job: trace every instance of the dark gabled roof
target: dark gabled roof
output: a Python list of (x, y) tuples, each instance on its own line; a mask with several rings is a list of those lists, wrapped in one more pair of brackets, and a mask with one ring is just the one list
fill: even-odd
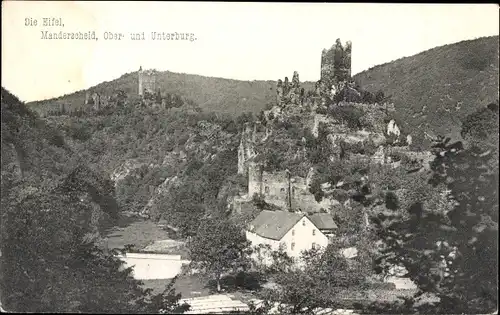
[(241, 209), (241, 213), (257, 213), (258, 209), (252, 202), (245, 202), (240, 204)]
[(249, 230), (250, 231), (262, 237), (275, 240), (281, 240), (282, 238), (305, 214), (301, 214), (284, 211), (272, 211), (264, 210), (250, 223)]
[(336, 229), (338, 228), (333, 219), (331, 215), (327, 213), (316, 213), (308, 217), (320, 230), (329, 230)]

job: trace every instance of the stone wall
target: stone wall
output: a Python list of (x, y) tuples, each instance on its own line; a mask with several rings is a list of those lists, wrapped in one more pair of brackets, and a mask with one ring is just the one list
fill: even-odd
[(250, 199), (256, 194), (261, 195), (266, 202), (286, 210), (290, 209), (295, 211), (308, 212), (315, 212), (328, 211), (331, 206), (338, 204), (336, 200), (325, 198), (319, 203), (315, 200), (314, 195), (309, 192), (310, 178), (309, 174), (306, 178), (297, 176), (293, 176), (287, 171), (282, 171), (270, 173), (262, 170), (262, 166), (254, 162), (250, 162), (248, 170), (248, 193), (247, 198)]

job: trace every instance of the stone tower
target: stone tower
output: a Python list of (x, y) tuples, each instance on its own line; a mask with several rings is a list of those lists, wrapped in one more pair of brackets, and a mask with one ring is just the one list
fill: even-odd
[(156, 91), (156, 71), (154, 70), (148, 70), (144, 71), (141, 66), (138, 72), (138, 92), (139, 96), (144, 96), (145, 92), (146, 92), (153, 95)]
[(262, 181), (263, 169), (261, 164), (253, 162), (248, 163), (248, 197), (251, 199), (254, 195), (255, 194), (261, 195), (262, 193)]
[(351, 77), (351, 63), (352, 43), (348, 40), (343, 47), (339, 38), (336, 42), (329, 50), (325, 49), (322, 51), (321, 62), (321, 80), (329, 85), (328, 86), (344, 81), (349, 81)]
[(143, 73), (142, 66), (140, 66), (140, 68), (138, 72), (138, 94), (141, 96), (143, 96)]

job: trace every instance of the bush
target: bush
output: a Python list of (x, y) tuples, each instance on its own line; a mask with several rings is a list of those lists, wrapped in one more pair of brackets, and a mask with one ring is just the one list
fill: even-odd
[(329, 108), (328, 114), (333, 117), (337, 119), (346, 123), (349, 128), (354, 129), (359, 129), (363, 128), (361, 121), (362, 116), (363, 117), (364, 113), (363, 111), (353, 106), (346, 106), (333, 106)]
[(375, 98), (375, 102), (378, 103), (382, 103), (384, 101), (385, 97), (384, 92), (381, 90), (380, 90), (376, 93)]

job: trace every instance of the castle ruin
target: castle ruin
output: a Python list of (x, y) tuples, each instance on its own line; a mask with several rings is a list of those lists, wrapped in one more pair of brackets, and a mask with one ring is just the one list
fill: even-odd
[[(356, 160), (361, 163), (378, 164), (387, 164), (398, 168), (402, 158), (416, 162), (415, 166), (422, 170), (426, 169), (431, 158), (428, 152), (413, 152), (401, 143), (395, 148), (386, 145), (388, 136), (394, 137), (394, 143), (398, 143), (401, 133), (395, 121), (390, 118), (395, 111), (394, 104), (385, 102), (366, 103), (362, 100), (360, 90), (354, 83), (351, 76), (351, 60), (352, 44), (348, 40), (343, 47), (339, 38), (330, 50), (322, 50), (321, 67), (321, 78), (316, 84), (315, 89), (306, 94), (300, 84), (298, 72), (294, 71), (291, 83), (287, 76), (284, 80), (278, 80), (276, 88), (276, 105), (263, 113), (267, 123), (274, 121), (285, 121), (287, 117), (300, 116), (305, 128), (309, 128), (314, 137), (318, 139), (320, 128), (327, 133), (327, 140), (332, 149), (330, 160), (345, 158), (347, 153), (349, 159)], [(253, 127), (247, 122), (243, 131), (238, 151), (238, 173), (246, 177), (248, 181), (248, 194), (240, 196), (238, 203), (248, 202), (256, 195), (262, 198), (268, 203), (287, 211), (318, 212), (331, 209), (340, 202), (332, 198), (324, 198), (318, 203), (309, 188), (315, 169), (310, 170), (306, 177), (295, 176), (287, 170), (271, 172), (266, 172), (258, 151), (259, 143), (263, 143), (274, 130), (266, 125), (265, 132), (258, 121)], [(328, 106), (336, 108), (340, 114), (345, 106), (362, 113), (362, 128), (354, 130), (349, 127), (344, 116), (335, 116), (326, 112)]]
[(309, 188), (314, 170), (312, 168), (306, 177), (294, 176), (288, 170), (273, 172), (267, 172), (263, 170), (262, 164), (253, 161), (248, 163), (248, 199), (251, 199), (255, 195), (263, 197), (266, 202), (273, 205), (289, 211), (308, 212), (316, 212), (326, 211), (332, 206), (338, 204), (337, 201), (325, 198), (321, 202), (317, 202), (313, 194), (309, 192)]
[(85, 95), (85, 105), (92, 105), (93, 110), (98, 111), (103, 108), (108, 106), (111, 98), (108, 96), (103, 95), (100, 93), (95, 91), (92, 93), (88, 90)]
[(157, 74), (155, 70), (143, 70), (141, 66), (138, 72), (138, 95), (143, 97), (147, 94), (153, 95), (157, 92), (156, 85), (156, 76)]

